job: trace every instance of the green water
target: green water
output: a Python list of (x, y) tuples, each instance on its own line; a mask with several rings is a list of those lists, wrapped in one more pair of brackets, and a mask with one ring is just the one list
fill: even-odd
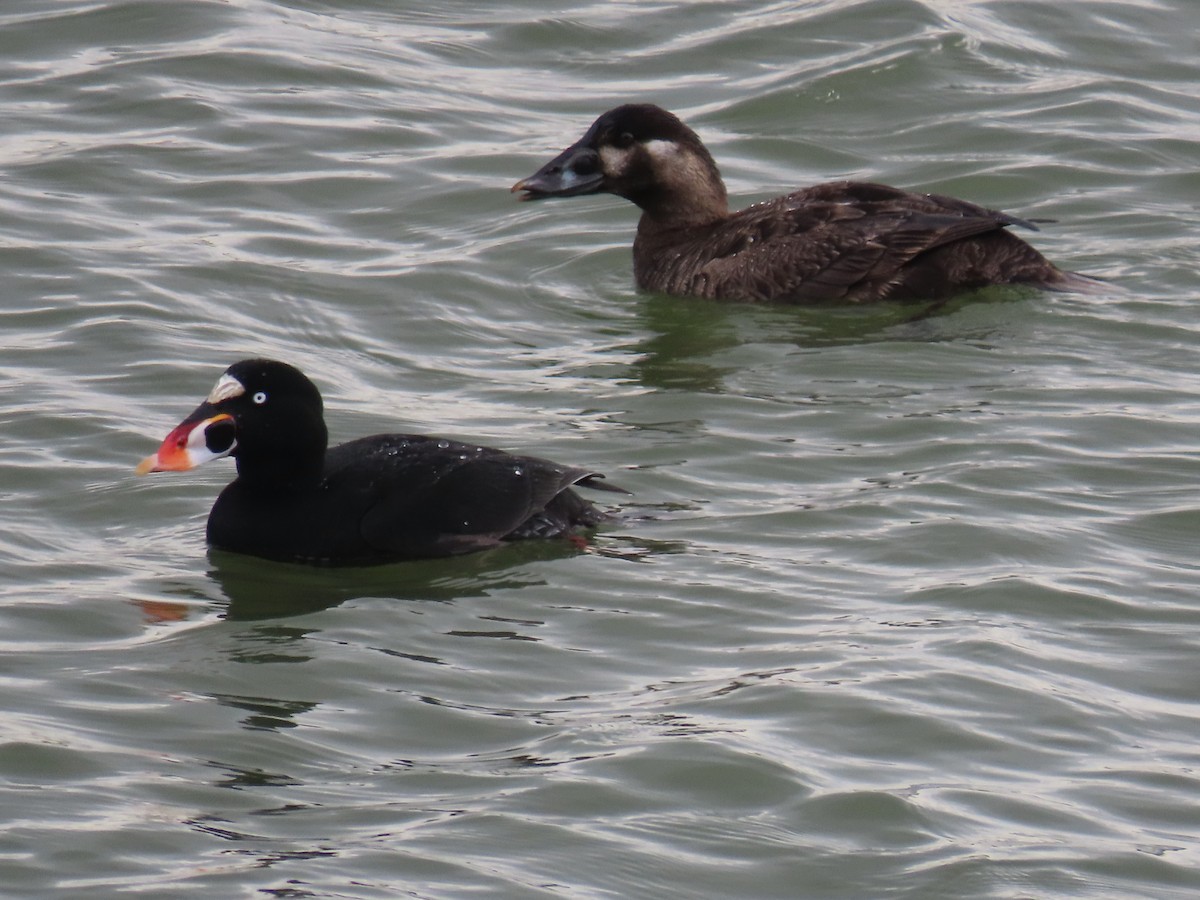
[[(0, 585), (0, 895), (5, 897), (636, 898), (1192, 898), (1200, 889), (1198, 505), (1200, 394), (1195, 373), (1200, 112), (1194, 3), (1142, 2), (543, 3), (7, 2), (0, 6), (0, 323)], [(681, 114), (711, 146), (737, 203), (849, 176), (951, 194), (1048, 223), (1031, 240), (1063, 267), (1111, 279), (1124, 290), (1096, 297), (985, 292), (927, 318), (896, 307), (849, 311), (731, 307), (636, 293), (629, 254), (637, 211), (612, 197), (520, 205), (507, 189), (620, 101), (655, 101)], [(336, 441), (392, 429), (443, 434), (594, 468), (635, 493), (588, 549), (530, 543), (468, 558), (354, 571), (318, 571), (205, 552), (204, 519), (232, 466), (135, 480), (131, 468), (202, 398), (225, 365), (251, 353), (295, 362), (321, 386)]]

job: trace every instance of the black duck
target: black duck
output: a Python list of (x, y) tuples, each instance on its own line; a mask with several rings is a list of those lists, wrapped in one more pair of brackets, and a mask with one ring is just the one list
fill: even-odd
[(277, 560), (342, 565), (449, 556), (498, 546), (502, 541), (563, 536), (575, 529), (593, 526), (609, 518), (572, 490), (572, 485), (623, 492), (602, 482), (603, 475), (533, 457), (511, 455), (500, 450), (423, 435), (387, 434), (361, 438), (328, 449), (322, 399), (315, 385), (295, 367), (276, 361), (253, 359), (234, 364), (219, 379), (207, 399), (165, 438), (158, 450), (137, 467), (138, 473), (188, 470), (215, 458), (234, 456), (238, 477), (222, 491), (209, 515), (206, 534), (212, 547)]

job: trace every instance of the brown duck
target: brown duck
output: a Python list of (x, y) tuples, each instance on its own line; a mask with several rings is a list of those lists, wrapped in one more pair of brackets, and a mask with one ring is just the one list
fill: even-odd
[(651, 104), (629, 104), (612, 109), (598, 118), (581, 138), (532, 175), (512, 186), (528, 200), (608, 192), (628, 199), (643, 210), (633, 247), (635, 280), (642, 290), (735, 301), (772, 301), (807, 304), (939, 299), (988, 285), (1016, 284), (1061, 291), (1096, 291), (1102, 284), (1083, 275), (1061, 271), (1008, 229), (1012, 225), (1038, 230), (1031, 222), (950, 197), (909, 192), (881, 184), (847, 181), (820, 184), (730, 213), (723, 181), (712, 157), (695, 132), (668, 111)]

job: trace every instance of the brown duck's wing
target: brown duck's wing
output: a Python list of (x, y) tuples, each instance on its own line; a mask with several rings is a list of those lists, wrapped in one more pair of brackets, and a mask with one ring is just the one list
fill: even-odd
[[(1039, 230), (1034, 222), (947, 195), (918, 193), (872, 182), (839, 181), (819, 184), (797, 191), (761, 205), (766, 206), (780, 205), (786, 208), (832, 205), (855, 208), (867, 213), (879, 214), (904, 211), (943, 214), (990, 219), (1001, 225), (1014, 225), (1035, 231)], [(749, 208), (746, 212), (757, 209), (757, 205)]]
[(914, 194), (880, 185), (847, 182), (820, 185), (750, 208), (725, 220), (707, 240), (709, 259), (700, 265), (687, 292), (705, 296), (745, 300), (781, 300), (804, 303), (861, 302), (885, 298), (895, 283), (904, 279), (906, 267), (922, 254), (943, 246), (1002, 229), (1016, 222), (1006, 215), (952, 199)]

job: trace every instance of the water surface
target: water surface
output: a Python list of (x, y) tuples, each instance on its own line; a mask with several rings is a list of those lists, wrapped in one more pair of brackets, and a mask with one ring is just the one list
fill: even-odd
[[(1022, 2), (594, 3), (327, 3), (13, 0), (0, 8), (0, 264), (4, 277), (0, 471), (1, 882), (11, 897), (647, 897), (866, 898), (1194, 897), (1200, 887), (1196, 533), (1200, 395), (1195, 378), (1198, 82), (1194, 11), (1184, 0)], [(734, 202), (752, 202), (818, 180), (854, 177), (947, 193), (1051, 223), (1030, 238), (1060, 265), (1110, 279), (1123, 290), (1096, 297), (984, 291), (929, 317), (899, 306), (847, 311), (733, 307), (636, 293), (630, 277), (635, 209), (611, 196), (521, 205), (507, 191), (615, 103), (657, 101), (695, 126), (722, 166)], [(335, 440), (395, 429), (444, 434), (595, 468), (635, 493), (588, 549), (530, 543), (464, 559), (348, 571), (307, 570), (205, 551), (203, 521), (231, 466), (136, 480), (131, 471), (235, 359), (254, 354), (291, 360), (321, 385)]]

